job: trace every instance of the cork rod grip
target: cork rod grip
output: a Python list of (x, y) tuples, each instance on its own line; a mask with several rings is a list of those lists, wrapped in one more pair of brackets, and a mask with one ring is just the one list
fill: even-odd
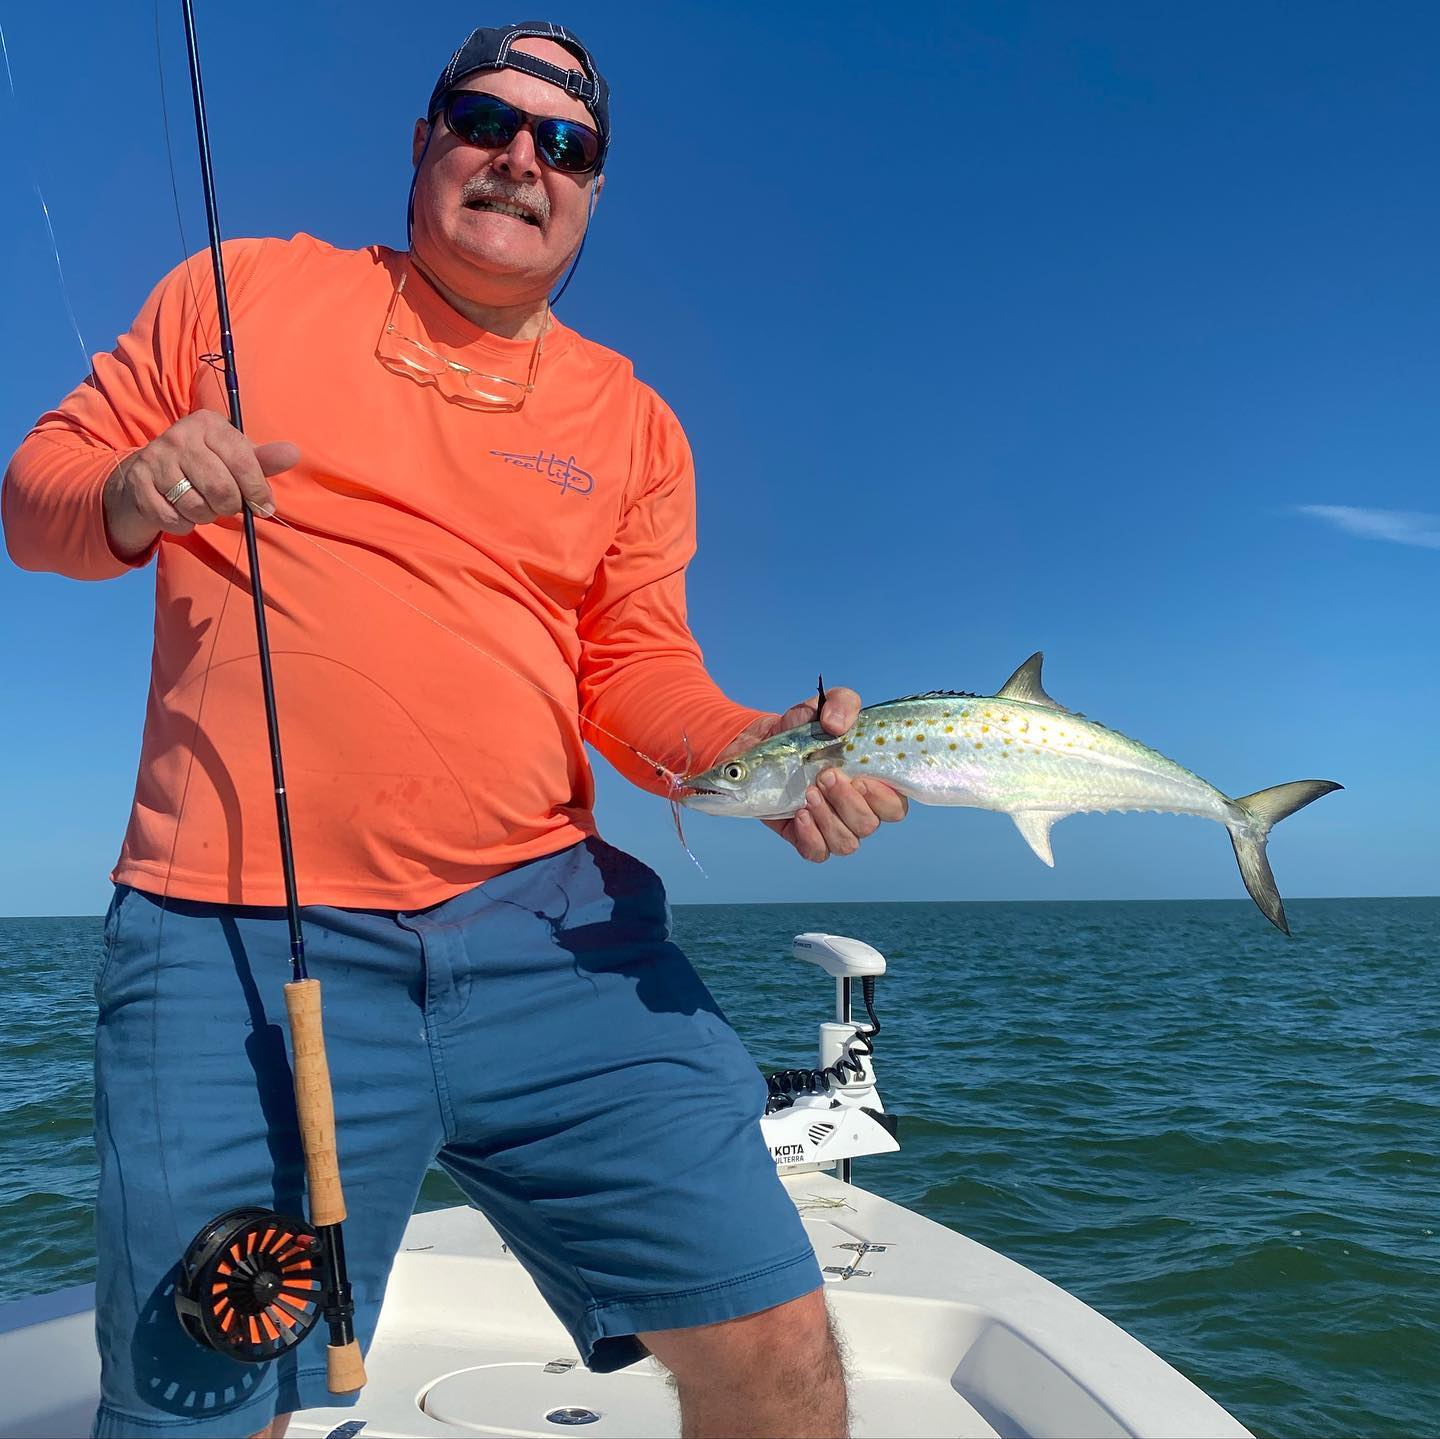
[(321, 987), (318, 980), (308, 979), (285, 984), (285, 994), (293, 1051), (295, 1092), (308, 1179), (310, 1220), (317, 1227), (339, 1224), (346, 1216), (337, 1155), (333, 1100), (321, 1019)]
[(353, 1340), (343, 1346), (327, 1345), (327, 1386), (331, 1393), (342, 1394), (358, 1391), (366, 1385), (366, 1376), (360, 1349), (357, 1341)]

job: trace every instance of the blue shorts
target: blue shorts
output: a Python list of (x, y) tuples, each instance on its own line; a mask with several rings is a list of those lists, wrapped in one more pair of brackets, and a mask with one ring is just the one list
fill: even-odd
[[(719, 1322), (795, 1299), (822, 1284), (814, 1254), (758, 1131), (766, 1086), (716, 1004), (668, 933), (668, 912), (659, 878), (638, 861), (595, 838), (512, 870), (476, 889), (423, 911), (393, 913), (316, 907), (305, 911), (308, 962), (323, 987), (326, 1038), (335, 1095), (339, 1155), (349, 1216), (343, 1230), (362, 1346), (373, 1334), (389, 1271), (427, 1167), (437, 1158), (525, 1265), (592, 1370), (616, 1370), (644, 1356), (636, 1333)], [(285, 1358), (255, 1367), (204, 1350), (182, 1332), (172, 1300), (178, 1260), (203, 1223), (242, 1203), (304, 1214), (303, 1165), (293, 1106), (282, 990), (291, 974), (284, 912), (169, 901), (120, 886), (106, 920), (106, 953), (98, 977), (96, 1141), (99, 1156), (97, 1326), (103, 1371), (97, 1435), (236, 1436), (260, 1430), (275, 1413), (343, 1402), (326, 1389), (324, 1324)]]

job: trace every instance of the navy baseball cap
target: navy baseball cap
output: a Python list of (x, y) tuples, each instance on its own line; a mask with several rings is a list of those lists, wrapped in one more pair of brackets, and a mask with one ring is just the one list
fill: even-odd
[[(602, 161), (610, 140), (609, 88), (586, 46), (567, 28), (547, 21), (530, 21), (499, 28), (476, 28), (453, 54), (431, 93), (426, 120), (432, 120), (441, 107), (445, 93), (464, 77), (478, 71), (510, 67), (555, 85), (582, 102), (593, 118), (602, 143)], [(547, 39), (567, 49), (578, 61), (579, 69), (569, 69), (513, 48), (516, 41), (525, 38)]]

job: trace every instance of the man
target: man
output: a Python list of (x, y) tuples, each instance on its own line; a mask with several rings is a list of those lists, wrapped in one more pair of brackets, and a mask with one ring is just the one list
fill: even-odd
[[(38, 423), (5, 477), (6, 538), (17, 564), (99, 579), (158, 558), (154, 668), (137, 790), (97, 979), (98, 1319), (103, 1375), (98, 1435), (282, 1433), (289, 1410), (329, 1402), (318, 1340), (257, 1371), (201, 1349), (180, 1333), (171, 1294), (177, 1258), (203, 1223), (242, 1201), (298, 1210), (304, 1189), (279, 1009), (289, 959), (239, 523), (242, 503), (263, 514), (263, 571), (309, 959), (324, 981), (358, 1333), (369, 1342), (392, 1258), (426, 1166), (437, 1156), (526, 1265), (592, 1368), (609, 1371), (652, 1352), (676, 1374), (686, 1434), (836, 1434), (845, 1431), (845, 1390), (813, 1255), (757, 1132), (764, 1085), (697, 977), (671, 943), (659, 880), (595, 835), (586, 738), (638, 784), (663, 789), (655, 768), (696, 769), (816, 713), (813, 699), (779, 717), (734, 705), (710, 681), (684, 619), (683, 569), (693, 549), (693, 471), (679, 424), (622, 360), (553, 320), (547, 299), (576, 253), (602, 188), (609, 92), (584, 45), (545, 23), (474, 32), (451, 59), (415, 132), (411, 251), (340, 252), (308, 237), (231, 243), (227, 268), (248, 435), (225, 423), (214, 296), (202, 262), (172, 273), (89, 382)], [(905, 806), (889, 788), (832, 775), (794, 819), (773, 825), (808, 860), (846, 852)], [(859, 698), (833, 689), (819, 718), (835, 734), (853, 724)], [(731, 1100), (721, 1126), (680, 1123), (699, 1092)]]

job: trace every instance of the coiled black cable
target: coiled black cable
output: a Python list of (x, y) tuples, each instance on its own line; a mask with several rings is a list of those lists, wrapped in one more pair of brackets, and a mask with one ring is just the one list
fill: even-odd
[(825, 1068), (781, 1070), (766, 1075), (768, 1093), (765, 1113), (770, 1114), (791, 1106), (797, 1097), (828, 1093), (831, 1088), (862, 1077), (865, 1071), (863, 1060), (873, 1054), (873, 1041), (881, 1027), (874, 1008), (875, 976), (863, 976), (862, 981), (862, 998), (870, 1024), (859, 1028), (839, 1059)]

